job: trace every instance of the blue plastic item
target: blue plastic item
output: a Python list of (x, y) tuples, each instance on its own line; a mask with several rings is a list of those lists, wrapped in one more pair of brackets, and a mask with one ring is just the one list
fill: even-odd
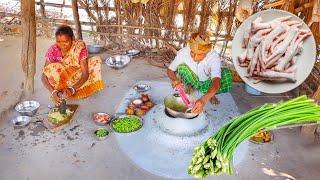
[(245, 84), (245, 88), (246, 92), (252, 95), (257, 95), (258, 96), (263, 94), (259, 91), (255, 89), (247, 84)]

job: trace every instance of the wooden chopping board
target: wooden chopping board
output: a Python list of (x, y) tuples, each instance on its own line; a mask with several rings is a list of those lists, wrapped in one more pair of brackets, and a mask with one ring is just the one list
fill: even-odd
[(44, 126), (51, 132), (55, 132), (59, 131), (63, 129), (67, 126), (73, 122), (73, 117), (78, 107), (78, 105), (74, 104), (68, 104), (67, 107), (67, 109), (69, 109), (74, 112), (64, 120), (63, 119), (62, 123), (57, 124), (52, 122), (47, 119), (49, 118), (44, 119), (43, 122)]

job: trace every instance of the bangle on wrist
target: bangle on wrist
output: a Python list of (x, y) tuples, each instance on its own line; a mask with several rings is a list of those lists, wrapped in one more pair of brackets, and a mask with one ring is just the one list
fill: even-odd
[(69, 87), (67, 88), (72, 90), (72, 94), (73, 96), (76, 92), (76, 89), (73, 87)]
[(175, 86), (179, 83), (181, 82), (178, 80), (174, 80), (172, 83), (173, 86)]
[(54, 93), (59, 92), (59, 91), (55, 89), (55, 91), (54, 89), (51, 93), (51, 95), (52, 97)]
[(62, 91), (58, 91), (57, 94), (58, 97), (61, 98), (63, 94), (63, 92)]

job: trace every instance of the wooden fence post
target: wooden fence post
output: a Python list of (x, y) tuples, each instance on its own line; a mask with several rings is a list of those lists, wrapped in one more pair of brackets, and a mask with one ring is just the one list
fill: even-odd
[(42, 17), (46, 17), (45, 11), (45, 7), (44, 0), (40, 0), (40, 13)]
[(82, 39), (82, 33), (80, 21), (79, 17), (78, 6), (78, 1), (76, 0), (72, 0), (72, 4), (73, 16), (75, 24), (76, 31), (77, 37), (78, 39)]
[(22, 1), (21, 2), (21, 12), (22, 34), (22, 45), (21, 62), (23, 71), (25, 74), (24, 89), (26, 93), (30, 94), (34, 92), (34, 77), (36, 70), (36, 28), (35, 7), (35, 0), (24, 0)]

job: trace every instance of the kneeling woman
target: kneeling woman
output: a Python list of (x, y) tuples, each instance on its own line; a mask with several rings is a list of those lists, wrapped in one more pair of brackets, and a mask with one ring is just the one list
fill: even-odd
[(207, 33), (192, 33), (188, 45), (188, 46), (178, 51), (177, 55), (170, 65), (167, 71), (168, 77), (172, 82), (172, 86), (175, 87), (181, 84), (191, 87), (191, 89), (200, 91), (201, 97), (195, 103), (194, 107), (192, 108), (191, 112), (199, 114), (204, 110), (204, 106), (210, 101), (214, 104), (219, 104), (219, 100), (215, 96), (216, 94), (223, 93), (230, 91), (232, 87), (232, 78), (231, 71), (226, 68), (221, 68), (220, 58), (214, 49), (212, 49), (212, 44)]
[(50, 47), (46, 54), (46, 62), (43, 70), (42, 81), (45, 86), (51, 93), (51, 97), (55, 103), (59, 102), (62, 96), (67, 99), (78, 99), (85, 98), (104, 88), (104, 84), (101, 77), (101, 61), (100, 57), (94, 57), (88, 58), (88, 53), (86, 45), (83, 41), (75, 39), (71, 27), (67, 26), (60, 26), (55, 33), (56, 39), (56, 43)]

